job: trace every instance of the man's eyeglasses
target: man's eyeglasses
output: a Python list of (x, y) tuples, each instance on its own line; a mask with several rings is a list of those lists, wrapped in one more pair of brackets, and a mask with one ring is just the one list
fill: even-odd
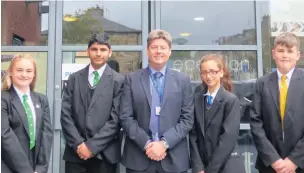
[(209, 71), (201, 71), (201, 75), (204, 76), (208, 76), (206, 75), (213, 76), (218, 75), (216, 74), (220, 71), (212, 71), (214, 70), (207, 72)]

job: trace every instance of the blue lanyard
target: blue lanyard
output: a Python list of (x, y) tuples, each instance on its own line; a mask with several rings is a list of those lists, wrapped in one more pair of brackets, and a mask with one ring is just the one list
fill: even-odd
[(160, 104), (162, 104), (164, 93), (165, 83), (167, 72), (167, 68), (166, 66), (166, 70), (163, 82), (160, 82), (160, 87), (157, 86), (159, 85), (157, 85), (155, 77), (154, 77), (150, 68), (149, 66), (150, 77), (153, 84), (153, 85), (158, 93), (159, 98), (160, 100)]

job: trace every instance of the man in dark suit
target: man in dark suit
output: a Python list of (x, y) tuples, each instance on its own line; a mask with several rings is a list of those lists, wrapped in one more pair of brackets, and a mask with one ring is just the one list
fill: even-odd
[(272, 51), (273, 58), (277, 66), (277, 70), (258, 79), (257, 82), (253, 98), (251, 109), (251, 129), (253, 138), (255, 142), (258, 153), (256, 164), (256, 168), (262, 173), (304, 173), (304, 128), (303, 124), (304, 120), (304, 108), (303, 104), (304, 100), (304, 72), (300, 69), (295, 68), (296, 64), (300, 57), (300, 41), (293, 33), (284, 33), (278, 36), (277, 36), (274, 42), (274, 47)]
[(193, 93), (189, 77), (182, 73), (171, 70), (167, 65), (168, 60), (171, 53), (171, 46), (172, 40), (171, 36), (168, 32), (161, 30), (154, 30), (149, 35), (147, 42), (147, 48), (149, 60), (149, 67), (137, 71), (133, 73), (128, 74), (125, 81), (122, 99), (120, 117), (122, 126), (126, 135), (122, 163), (127, 169), (127, 173), (161, 173), (172, 172), (176, 173), (185, 172), (189, 169), (189, 154), (186, 135), (187, 136), (193, 125), (193, 112), (194, 108), (193, 101)]
[(106, 62), (112, 53), (111, 47), (106, 41), (103, 34), (94, 34), (92, 38), (89, 42), (87, 52), (91, 63), (83, 69), (70, 75), (64, 91), (62, 102), (61, 121), (62, 129), (66, 142), (65, 152), (63, 158), (66, 162), (65, 169), (67, 173), (93, 172), (96, 173), (114, 173), (120, 160), (120, 147), (119, 132), (120, 130), (118, 114), (121, 94), (123, 87), (124, 77), (116, 72), (108, 66)]

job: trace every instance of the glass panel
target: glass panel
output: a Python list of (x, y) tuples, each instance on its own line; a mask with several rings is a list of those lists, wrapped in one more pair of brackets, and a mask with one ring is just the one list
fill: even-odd
[(63, 160), (63, 156), (65, 149), (65, 143), (66, 145), (65, 139), (62, 132), (60, 132), (60, 173), (65, 173), (65, 161)]
[(212, 53), (222, 54), (223, 55), (231, 73), (231, 77), (233, 81), (241, 81), (255, 79), (257, 78), (257, 56), (255, 51), (173, 51), (169, 62), (170, 67), (176, 70), (184, 72), (189, 75), (192, 81), (201, 81), (200, 74), (200, 66), (199, 66), (201, 58), (205, 55)]
[[(233, 84), (232, 92), (238, 97), (241, 103), (241, 113), (242, 117), (241, 122), (244, 123), (249, 123), (249, 107), (250, 103), (247, 99), (251, 100), (252, 95), (255, 84), (255, 80), (257, 77), (257, 58), (256, 51), (172, 51), (172, 54), (169, 60), (169, 67), (178, 71), (184, 72), (189, 75), (192, 81), (195, 81), (194, 88), (201, 82), (200, 71), (200, 61), (203, 56), (212, 53), (222, 54), (230, 70)], [(246, 97), (246, 99), (243, 98)]]
[[(123, 74), (135, 71), (141, 68), (142, 64), (141, 52), (133, 52), (129, 51), (131, 52), (113, 52), (112, 55), (109, 60), (108, 63), (113, 69)], [(89, 64), (90, 60), (86, 52), (63, 52), (63, 64), (69, 64), (73, 63), (78, 64)], [(119, 67), (118, 69), (116, 68)]]
[(276, 66), (272, 58), (272, 54), (271, 50), (272, 50), (275, 37), (279, 34), (283, 32), (293, 32), (299, 37), (301, 46), (300, 49), (301, 53), (301, 57), (298, 63), (298, 68), (304, 68), (304, 10), (303, 12), (304, 5), (304, 1), (265, 1), (260, 3), (261, 13), (262, 17), (261, 22), (262, 31), (263, 59), (263, 70), (264, 74), (270, 73), (276, 69)]
[(37, 70), (37, 79), (35, 89), (35, 91), (45, 94), (46, 94), (47, 87), (46, 89), (47, 83), (47, 53), (45, 52), (1, 52), (1, 78), (2, 78), (9, 66), (11, 60), (15, 54), (20, 53), (25, 53), (30, 55), (36, 60)]
[(138, 45), (142, 44), (141, 41), (141, 1), (96, 1), (78, 1), (74, 2), (70, 1), (64, 1), (63, 16), (63, 45), (87, 44), (88, 40), (91, 38), (92, 32), (104, 32), (109, 38), (109, 42), (113, 45)]
[(49, 6), (49, 2), (45, 1), (43, 2), (33, 1), (1, 1), (1, 45), (30, 46), (48, 45), (48, 20)]
[(176, 1), (161, 1), (161, 28), (171, 33), (173, 38), (173, 44), (182, 45), (256, 45), (255, 15), (254, 10), (254, 0), (248, 1)]

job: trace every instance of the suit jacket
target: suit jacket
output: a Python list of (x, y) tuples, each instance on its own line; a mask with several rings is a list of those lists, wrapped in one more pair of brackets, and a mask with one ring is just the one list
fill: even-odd
[(222, 87), (220, 87), (213, 101), (212, 107), (208, 111), (205, 111), (205, 99), (204, 95), (208, 89), (198, 86), (196, 90), (201, 90), (194, 95), (195, 111), (195, 120), (193, 128), (190, 133), (190, 153), (193, 173), (196, 173), (203, 170), (207, 173), (244, 173), (245, 171), (244, 165), (240, 159), (240, 155), (237, 150), (237, 140), (239, 132), (240, 122), (241, 117), (240, 112), (240, 104), (238, 98), (233, 94), (227, 91)]
[[(168, 69), (165, 80), (165, 87), (163, 104), (160, 115), (160, 121), (159, 134), (166, 139), (169, 146), (166, 158), (161, 161), (161, 165), (164, 170), (168, 172), (181, 172), (189, 169), (189, 154), (186, 135), (187, 136), (193, 125), (193, 93), (189, 77), (182, 73)], [(151, 111), (151, 103), (152, 97), (150, 91), (150, 86), (149, 69), (145, 68), (132, 73), (128, 74), (125, 80), (121, 106), (120, 118), (122, 126), (126, 135), (122, 162), (124, 166), (133, 170), (142, 171), (148, 168), (150, 159), (145, 154), (144, 148), (148, 140), (152, 139), (149, 127)]]
[(53, 134), (50, 116), (49, 104), (46, 96), (32, 91), (29, 93), (34, 105), (36, 117), (36, 139), (34, 152), (34, 156), (32, 156), (33, 152), (30, 150), (29, 143), (29, 134), (27, 118), (26, 114), (21, 101), (13, 87), (11, 89), (6, 91), (1, 92), (1, 137), (1, 146), (2, 152), (1, 156), (3, 165), (2, 172), (9, 173), (9, 172), (32, 173), (35, 171), (39, 173), (47, 173), (53, 137)]
[(61, 120), (62, 129), (66, 142), (65, 152), (63, 158), (68, 161), (75, 162), (84, 162), (77, 154), (77, 146), (84, 142), (94, 155), (101, 159), (99, 155), (103, 156), (111, 163), (118, 163), (121, 159), (119, 134), (120, 130), (118, 114), (124, 79), (125, 77), (116, 72), (107, 65), (96, 87), (89, 106), (86, 111), (87, 103), (87, 96), (89, 65), (83, 69), (70, 75), (66, 87), (65, 87), (62, 101)]
[(261, 172), (275, 172), (270, 165), (280, 158), (284, 159), (287, 157), (299, 167), (298, 172), (304, 172), (304, 128), (303, 124), (304, 120), (304, 108), (303, 104), (304, 100), (304, 71), (296, 68), (293, 73), (289, 85), (284, 120), (284, 139), (283, 141), (282, 124), (280, 115), (279, 96), (278, 77), (277, 72), (273, 72), (265, 76), (258, 79), (256, 85), (251, 108), (251, 129), (253, 138), (255, 142), (258, 153), (256, 164), (257, 169)]

